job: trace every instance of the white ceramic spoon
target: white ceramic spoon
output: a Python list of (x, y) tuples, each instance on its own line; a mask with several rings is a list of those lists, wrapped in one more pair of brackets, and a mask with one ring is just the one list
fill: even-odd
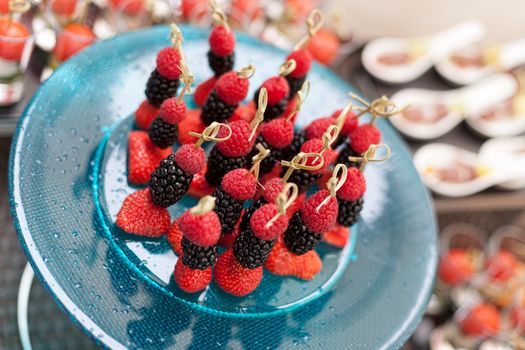
[(525, 159), (508, 163), (504, 165), (494, 161), (482, 163), (477, 154), (451, 145), (434, 143), (424, 146), (418, 150), (414, 156), (414, 163), (424, 183), (434, 192), (445, 196), (454, 197), (462, 197), (474, 194), (496, 185), (523, 178), (525, 171)]
[(478, 41), (485, 36), (485, 27), (480, 21), (472, 20), (462, 23), (428, 37), (415, 39), (395, 38), (380, 38), (373, 40), (366, 45), (362, 53), (362, 61), (364, 66), (370, 74), (383, 81), (391, 83), (405, 83), (414, 80), (420, 76), (434, 64), (445, 58), (454, 51)]
[(505, 71), (513, 69), (525, 63), (525, 38), (496, 47), (470, 47), (456, 52), (446, 57), (437, 63), (435, 67), (439, 74), (452, 83), (459, 85), (467, 85), (497, 72)]
[[(508, 138), (497, 138), (486, 141), (479, 150), (479, 158), (483, 163), (506, 164), (517, 161), (525, 162), (525, 136), (520, 137)], [(516, 190), (525, 188), (525, 168), (523, 168), (523, 178), (501, 184), (497, 186), (509, 190)]]
[(411, 107), (404, 112), (391, 117), (390, 120), (397, 129), (409, 137), (424, 140), (434, 139), (447, 133), (458, 125), (468, 115), (478, 115), (489, 107), (497, 103), (508, 99), (514, 95), (518, 89), (518, 82), (511, 74), (501, 73), (484, 79), (472, 85), (458, 89), (443, 91), (410, 88), (402, 90), (392, 96), (392, 100), (400, 106), (411, 105)]

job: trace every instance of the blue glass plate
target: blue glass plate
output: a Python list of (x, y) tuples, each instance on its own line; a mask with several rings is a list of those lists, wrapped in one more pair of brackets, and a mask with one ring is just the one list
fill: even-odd
[[(13, 143), (10, 164), (10, 189), (13, 218), (23, 246), (36, 273), (69, 315), (100, 344), (113, 348), (287, 348), (293, 345), (308, 348), (340, 348), (359, 349), (396, 348), (402, 345), (419, 321), (431, 291), (436, 263), (436, 225), (428, 194), (419, 179), (405, 147), (386, 122), (378, 122), (386, 141), (394, 151), (393, 159), (380, 166), (369, 166), (366, 172), (368, 188), (361, 220), (345, 250), (341, 251), (325, 246), (319, 248), (325, 267), (320, 277), (308, 283), (265, 275), (261, 288), (251, 295), (240, 299), (227, 296), (212, 285), (205, 293), (193, 296), (177, 291), (169, 277), (176, 258), (163, 240), (140, 240), (124, 235), (113, 226), (113, 218), (124, 196), (134, 189), (126, 184), (126, 135), (131, 127), (130, 115), (143, 98), (143, 91), (157, 51), (168, 44), (168, 28), (160, 27), (125, 35), (94, 45), (61, 66), (36, 94), (21, 119)], [(344, 105), (351, 87), (323, 68), (315, 66), (309, 77), (312, 82), (312, 89), (298, 123), (303, 125)], [(286, 53), (246, 36), (238, 35), (237, 67), (254, 61), (258, 70), (251, 82), (250, 96), (262, 80), (276, 72)], [(198, 82), (212, 75), (206, 64), (207, 31), (190, 27), (181, 27), (186, 38), (185, 51)], [(173, 213), (193, 204), (191, 199), (186, 199)], [(346, 270), (346, 265), (352, 257), (357, 259)]]

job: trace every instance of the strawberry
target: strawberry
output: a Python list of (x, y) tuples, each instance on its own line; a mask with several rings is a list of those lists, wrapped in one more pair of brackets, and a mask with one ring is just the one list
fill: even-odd
[(194, 293), (203, 290), (208, 286), (212, 279), (212, 267), (203, 270), (197, 269), (193, 269), (187, 266), (182, 263), (182, 259), (178, 259), (174, 269), (174, 273), (175, 281), (180, 289), (188, 293)]
[(62, 62), (94, 42), (96, 38), (91, 29), (86, 25), (78, 23), (72, 23), (65, 26), (63, 30), (57, 37), (57, 41), (53, 52), (58, 61)]
[(156, 118), (159, 113), (159, 108), (153, 106), (147, 99), (142, 102), (138, 108), (135, 113), (135, 123), (137, 127), (143, 130), (148, 130), (149, 127), (152, 121)]
[(211, 92), (214, 88), (217, 81), (217, 77), (214, 76), (198, 85), (194, 92), (194, 101), (198, 106), (202, 106), (205, 104), (208, 97)]
[(313, 249), (302, 255), (295, 255), (289, 251), (281, 238), (278, 238), (265, 264), (266, 269), (273, 274), (280, 276), (293, 276), (305, 280), (312, 280), (321, 270), (322, 266), (322, 262), (318, 254)]
[(177, 255), (180, 256), (182, 255), (182, 246), (181, 242), (183, 235), (178, 224), (178, 220), (175, 220), (171, 225), (170, 229), (166, 237), (168, 242)]
[(152, 143), (147, 133), (143, 131), (130, 131), (128, 138), (128, 178), (129, 182), (139, 185), (147, 184), (152, 173), (159, 164), (161, 160), (165, 158), (170, 154), (171, 150), (170, 148), (161, 149)]
[(322, 241), (330, 245), (340, 248), (344, 248), (347, 243), (349, 238), (350, 232), (349, 228), (336, 224), (332, 229), (324, 233)]
[(195, 174), (188, 191), (188, 194), (196, 198), (201, 198), (207, 195), (211, 195), (214, 191), (214, 187), (209, 184), (206, 180), (205, 175), (207, 171), (207, 163), (199, 172)]
[(189, 143), (195, 143), (196, 139), (194, 136), (189, 135), (189, 131), (200, 133), (204, 130), (206, 126), (202, 122), (200, 116), (200, 110), (189, 110), (186, 117), (182, 122), (178, 124), (179, 134), (179, 142), (181, 145)]
[(262, 278), (263, 270), (262, 266), (254, 269), (249, 269), (242, 266), (234, 257), (232, 249), (230, 249), (218, 257), (214, 270), (214, 276), (216, 284), (224, 291), (235, 296), (244, 296), (255, 290), (259, 284)]
[(322, 64), (327, 65), (331, 64), (335, 59), (337, 57), (340, 46), (340, 42), (338, 37), (330, 31), (325, 29), (320, 29), (310, 40), (307, 49), (318, 62)]

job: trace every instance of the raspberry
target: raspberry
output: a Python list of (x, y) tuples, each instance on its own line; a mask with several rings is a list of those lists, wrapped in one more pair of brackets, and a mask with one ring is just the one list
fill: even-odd
[(381, 132), (373, 125), (365, 124), (360, 126), (350, 134), (350, 145), (355, 152), (362, 154), (367, 151), (371, 144), (379, 144), (381, 139)]
[(232, 31), (221, 25), (216, 25), (212, 30), (209, 36), (209, 42), (210, 48), (213, 53), (218, 56), (225, 56), (229, 55), (234, 52), (235, 44), (235, 37), (233, 31)]
[(159, 116), (163, 121), (169, 124), (174, 125), (178, 124), (186, 117), (187, 111), (186, 105), (183, 100), (179, 100), (175, 96), (164, 101), (161, 106)]
[(172, 80), (162, 77), (159, 72), (155, 69), (151, 74), (148, 80), (146, 87), (145, 93), (148, 100), (153, 106), (158, 107), (167, 99), (176, 95), (180, 82), (178, 79)]
[(183, 237), (181, 242), (183, 250), (182, 260), (183, 264), (193, 269), (204, 270), (215, 264), (217, 257), (217, 245), (213, 245), (204, 247), (194, 244), (185, 237)]
[(227, 104), (231, 106), (235, 106), (244, 99), (245, 99), (248, 91), (249, 85), (249, 80), (238, 76), (236, 72), (228, 72), (221, 76), (216, 83), (215, 90), (218, 96)]
[(178, 224), (178, 220), (175, 220), (172, 224), (166, 237), (168, 242), (177, 255), (180, 256), (183, 254), (182, 247), (182, 241), (183, 235)]
[(343, 226), (349, 227), (356, 223), (359, 217), (359, 215), (363, 208), (364, 203), (364, 199), (362, 197), (354, 201), (346, 201), (342, 199), (338, 198), (337, 197), (338, 207), (337, 223)]
[(155, 205), (152, 200), (149, 189), (143, 189), (130, 194), (124, 201), (116, 219), (116, 225), (126, 232), (132, 234), (154, 238), (159, 237), (167, 233), (170, 227), (170, 215), (166, 209)]
[(294, 135), (293, 125), (289, 122), (282, 118), (278, 119), (275, 119), (267, 123), (262, 127), (261, 132), (262, 136), (270, 146), (281, 149), (287, 146), (289, 146), (293, 139)]
[(347, 201), (354, 201), (362, 197), (366, 190), (366, 180), (363, 174), (356, 168), (349, 168), (348, 171), (346, 180), (342, 186), (337, 192), (337, 197)]
[[(311, 152), (320, 153), (323, 149), (324, 145), (322, 139), (312, 139), (305, 142), (301, 147), (301, 151), (307, 153), (313, 153)], [(322, 154), (324, 162), (322, 168), (314, 170), (309, 171), (314, 174), (319, 174), (329, 167), (332, 159), (333, 154), (333, 150), (327, 149)], [(315, 165), (319, 162), (319, 159), (311, 157), (307, 159), (306, 164), (310, 166)]]
[(202, 214), (194, 214), (189, 210), (180, 216), (179, 221), (179, 226), (185, 237), (194, 244), (204, 247), (216, 245), (221, 235), (221, 225), (217, 214), (213, 211)]
[(276, 76), (268, 79), (262, 84), (261, 88), (264, 87), (266, 88), (268, 96), (268, 105), (271, 106), (275, 105), (288, 97), (289, 93), (289, 86), (285, 78), (280, 76)]
[(246, 156), (234, 157), (228, 157), (224, 155), (219, 151), (217, 147), (213, 147), (208, 158), (207, 168), (208, 170), (205, 175), (206, 180), (210, 185), (214, 186), (218, 186), (221, 182), (225, 174), (231, 171), (236, 169), (243, 168), (248, 164), (248, 159)]
[[(251, 126), (248, 122), (239, 120), (231, 123), (229, 125), (231, 129), (231, 137), (227, 140), (217, 143), (216, 147), (224, 156), (231, 157), (236, 157), (245, 156), (253, 149), (255, 142), (255, 137), (249, 140), (252, 130)], [(227, 136), (228, 132), (225, 128), (221, 128), (217, 136), (220, 138)]]
[(211, 195), (215, 189), (206, 181), (205, 175), (207, 171), (207, 165), (205, 164), (203, 168), (199, 172), (195, 174), (189, 188), (188, 193), (190, 195), (197, 198), (201, 198), (207, 195)]
[[(349, 111), (347, 115), (346, 116), (345, 121), (340, 131), (340, 135), (343, 136), (347, 136), (355, 130), (358, 126), (358, 121), (356, 117), (356, 115), (353, 111)], [(331, 118), (336, 119), (337, 119), (342, 111), (343, 110), (337, 110), (332, 114)]]
[(219, 97), (216, 90), (213, 90), (209, 95), (202, 109), (200, 117), (204, 124), (208, 125), (215, 121), (219, 122), (223, 122), (230, 118), (233, 114), (236, 108), (237, 108), (237, 104), (233, 105), (229, 105)]
[(244, 201), (236, 199), (226, 192), (222, 187), (217, 187), (213, 193), (213, 195), (216, 199), (216, 205), (214, 210), (217, 214), (219, 218), (221, 225), (221, 234), (223, 237), (227, 235), (231, 234), (234, 229), (237, 222), (241, 215), (244, 203)]
[(282, 238), (278, 238), (265, 264), (265, 268), (274, 275), (283, 276), (293, 276), (305, 280), (312, 280), (321, 270), (322, 266), (322, 262), (318, 254), (313, 250), (311, 250), (302, 255), (297, 255), (289, 251), (284, 243)]
[(224, 56), (220, 56), (215, 54), (210, 50), (207, 55), (208, 57), (208, 63), (210, 67), (214, 73), (214, 78), (220, 77), (222, 75), (232, 70), (234, 66), (235, 58), (235, 53), (233, 52), (229, 55)]
[(498, 309), (490, 304), (483, 303), (476, 305), (471, 309), (466, 317), (459, 322), (459, 327), (464, 334), (477, 337), (490, 337), (496, 335), (500, 327), (500, 315)]
[(253, 198), (256, 192), (257, 181), (254, 175), (249, 171), (245, 169), (236, 169), (226, 174), (222, 179), (221, 186), (224, 191), (230, 195), (235, 199), (243, 201)]
[(181, 72), (179, 67), (181, 58), (180, 52), (178, 50), (171, 47), (167, 47), (158, 52), (156, 60), (157, 70), (161, 76), (167, 79), (172, 80), (176, 80), (180, 78)]
[(279, 178), (275, 177), (275, 178), (270, 179), (264, 183), (264, 190), (262, 196), (268, 203), (274, 203), (276, 200), (279, 194), (283, 191), (284, 185), (284, 184), (281, 178)]
[(300, 130), (296, 132), (295, 131), (294, 136), (292, 142), (283, 150), (282, 155), (282, 159), (290, 161), (291, 159), (299, 153), (303, 144), (307, 141), (306, 134), (304, 130)]
[(205, 81), (198, 85), (194, 92), (193, 99), (194, 97), (194, 101), (198, 106), (202, 106), (205, 104), (208, 97), (213, 90), (217, 80), (218, 79), (214, 76)]
[(303, 85), (306, 80), (306, 76), (300, 77), (293, 77), (290, 75), (288, 75), (284, 78), (287, 80), (289, 87), (289, 95), (290, 101), (292, 101), (291, 99), (296, 96), (297, 92), (299, 92), (301, 89)]
[(232, 249), (228, 249), (224, 254), (220, 255), (215, 266), (214, 271), (215, 282), (221, 289), (230, 294), (236, 296), (243, 296), (248, 294), (255, 290), (261, 281), (264, 268), (260, 267), (253, 269), (248, 269), (242, 266), (233, 255)]
[(178, 135), (178, 129), (177, 125), (167, 123), (158, 116), (151, 124), (148, 130), (149, 137), (153, 143), (157, 146), (161, 148), (167, 148), (171, 146), (176, 142)]
[(211, 283), (212, 277), (212, 269), (213, 268), (209, 267), (205, 270), (193, 269), (185, 265), (180, 258), (175, 265), (174, 276), (175, 281), (179, 288), (184, 291), (188, 293), (194, 293), (203, 290)]
[[(264, 120), (269, 121), (282, 116), (286, 109), (288, 103), (288, 99), (286, 95), (286, 97), (278, 101), (274, 104), (270, 104), (269, 101), (265, 110), (264, 115)], [(253, 101), (258, 109), (258, 101), (260, 92), (259, 88), (254, 95)]]
[(326, 117), (324, 118), (320, 118), (313, 121), (305, 128), (306, 136), (309, 139), (321, 139), (322, 135), (326, 132), (329, 127), (334, 124), (334, 120), (330, 117)]
[(277, 205), (273, 204), (266, 204), (260, 208), (255, 211), (251, 217), (250, 222), (250, 227), (256, 237), (263, 240), (273, 240), (282, 234), (286, 230), (288, 223), (288, 219), (286, 215), (280, 215), (277, 220), (273, 222), (271, 226), (267, 227), (267, 223), (278, 213), (278, 209)]
[(142, 102), (138, 108), (135, 113), (135, 123), (137, 127), (143, 130), (147, 130), (152, 122), (157, 116), (159, 112), (159, 108), (153, 106), (147, 99)]
[(201, 119), (201, 114), (200, 110), (190, 110), (187, 115), (185, 119), (178, 125), (179, 133), (179, 144), (195, 143), (196, 139), (194, 136), (188, 135), (191, 131), (200, 133), (207, 127), (203, 123)]
[(249, 123), (252, 121), (255, 115), (256, 111), (255, 103), (251, 100), (249, 104), (243, 105), (238, 106), (235, 110), (234, 113), (230, 119), (230, 123), (231, 122), (239, 120), (243, 120)]
[(300, 209), (301, 218), (308, 229), (318, 233), (323, 233), (332, 228), (336, 221), (338, 213), (338, 204), (336, 198), (331, 197), (329, 201), (317, 210), (318, 206), (329, 196), (329, 192), (326, 190), (320, 190), (310, 197), (307, 200)]
[(440, 279), (447, 284), (454, 286), (469, 281), (474, 275), (475, 271), (472, 258), (467, 251), (460, 249), (451, 249), (441, 257), (438, 269), (438, 274)]
[(348, 157), (352, 156), (353, 157), (359, 157), (362, 155), (361, 154), (354, 151), (350, 145), (350, 141), (348, 140), (346, 141), (345, 141), (341, 149), (337, 158), (336, 162), (339, 163), (343, 164), (349, 168), (352, 167), (359, 167), (360, 165), (359, 163), (355, 162), (349, 160)]
[(488, 275), (491, 279), (495, 281), (504, 282), (508, 280), (513, 277), (517, 269), (520, 264), (517, 259), (515, 255), (508, 251), (502, 250), (495, 255), (489, 258), (487, 262), (486, 270)]
[(145, 131), (130, 131), (128, 138), (128, 179), (130, 183), (141, 185), (147, 184), (150, 179), (151, 175), (162, 159), (168, 156), (171, 152), (170, 148), (162, 149), (154, 145)]
[(310, 69), (312, 61), (312, 54), (308, 51), (303, 49), (299, 49), (292, 52), (287, 56), (286, 60), (294, 59), (296, 63), (296, 68), (288, 76), (295, 78), (300, 78), (305, 77), (308, 73)]
[(174, 153), (169, 155), (169, 156), (161, 161), (159, 166), (155, 169), (151, 176), (149, 184), (153, 201), (157, 205), (164, 207), (168, 207), (176, 203), (187, 192), (192, 179), (193, 175), (183, 170), (176, 162)]
[(186, 172), (193, 175), (197, 173), (202, 170), (206, 163), (206, 156), (204, 150), (200, 147), (191, 144), (187, 144), (180, 147), (177, 151), (175, 155), (175, 160), (180, 168)]
[(330, 245), (340, 248), (344, 248), (348, 242), (350, 231), (347, 227), (339, 225), (335, 225), (332, 229), (324, 233), (322, 241)]
[(267, 259), (269, 254), (273, 247), (276, 239), (268, 240), (264, 240), (256, 237), (251, 229), (247, 229), (239, 234), (235, 239), (232, 246), (234, 258), (244, 267), (250, 269), (255, 269), (261, 267)]

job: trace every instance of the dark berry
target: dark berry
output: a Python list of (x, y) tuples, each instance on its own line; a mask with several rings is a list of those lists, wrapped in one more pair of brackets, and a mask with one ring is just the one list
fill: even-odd
[(207, 55), (208, 57), (208, 62), (210, 67), (214, 73), (217, 77), (223, 74), (232, 70), (234, 66), (235, 58), (235, 54), (233, 53), (229, 55), (225, 56), (220, 56), (216, 55), (210, 50)]
[(233, 106), (229, 105), (225, 102), (218, 96), (215, 90), (210, 93), (210, 94), (205, 104), (202, 109), (201, 114), (201, 118), (204, 124), (208, 125), (215, 121), (218, 122), (223, 122), (230, 118), (234, 112), (238, 105)]
[(350, 161), (348, 157), (352, 156), (353, 157), (360, 157), (361, 155), (353, 150), (350, 145), (349, 140), (345, 141), (340, 151), (337, 159), (337, 163), (340, 163), (345, 165), (348, 167), (360, 167), (359, 163)]
[(293, 253), (297, 255), (302, 255), (315, 248), (315, 247), (322, 238), (322, 233), (316, 233), (307, 228), (302, 219), (298, 211), (292, 218), (289, 223), (288, 227), (284, 234), (284, 242), (289, 250)]
[[(281, 116), (285, 111), (288, 103), (288, 99), (284, 98), (274, 105), (270, 105), (268, 104), (266, 109), (264, 113), (264, 119), (265, 121), (269, 121)], [(255, 93), (253, 99), (257, 109), (258, 107), (258, 102), (260, 90), (259, 88)]]
[(159, 166), (154, 170), (151, 176), (149, 185), (153, 202), (157, 205), (164, 207), (168, 207), (176, 203), (188, 190), (193, 177), (193, 175), (186, 172), (176, 163), (174, 154), (170, 154), (169, 156), (161, 161)]
[(268, 258), (268, 256), (272, 249), (275, 243), (275, 240), (263, 240), (255, 236), (252, 230), (248, 229), (239, 234), (234, 241), (232, 248), (233, 248), (233, 253), (239, 263), (243, 266), (249, 269), (254, 269), (264, 264)]
[(244, 201), (235, 199), (230, 195), (224, 191), (221, 187), (217, 187), (214, 192), (212, 196), (216, 198), (215, 202), (216, 204), (214, 209), (218, 216), (221, 224), (221, 235), (224, 236), (231, 233), (234, 229), (235, 225), (240, 217), (243, 207)]
[(246, 156), (238, 157), (227, 157), (222, 154), (215, 146), (211, 152), (208, 158), (208, 169), (205, 176), (208, 183), (213, 186), (218, 186), (226, 173), (233, 170), (241, 168), (245, 168), (248, 163), (248, 159)]
[(177, 125), (170, 124), (166, 123), (162, 118), (157, 117), (151, 124), (148, 130), (148, 133), (151, 140), (155, 145), (161, 148), (165, 148), (171, 146), (176, 142), (178, 135), (178, 129)]
[(183, 248), (182, 260), (183, 264), (193, 269), (205, 270), (209, 267), (214, 265), (216, 261), (217, 257), (217, 245), (202, 247), (193, 243), (184, 236), (182, 239), (182, 250)]
[(351, 226), (357, 222), (359, 215), (363, 208), (364, 202), (363, 196), (362, 197), (355, 201), (347, 201), (337, 198), (339, 208), (338, 212), (337, 223), (343, 226)]
[[(300, 169), (301, 170), (295, 170), (291, 175), (288, 180), (288, 181), (296, 184), (301, 192), (308, 190), (308, 188), (314, 184), (322, 177), (322, 173), (313, 173), (309, 171)], [(281, 174), (281, 178), (286, 172), (288, 168), (284, 168)]]
[(242, 232), (248, 229), (249, 229), (250, 221), (252, 214), (258, 209), (264, 205), (269, 203), (262, 197), (255, 201), (254, 201), (250, 207), (245, 209), (240, 225), (240, 232)]
[(151, 104), (159, 108), (163, 102), (167, 99), (172, 97), (176, 95), (180, 82), (178, 79), (174, 80), (170, 80), (161, 76), (157, 70), (155, 69), (151, 74), (148, 80), (146, 87), (145, 93), (148, 100)]
[(291, 98), (296, 95), (298, 91), (300, 91), (306, 79), (306, 76), (301, 77), (297, 78), (289, 75), (285, 77), (288, 82), (290, 88), (289, 97)]
[(282, 159), (290, 161), (290, 160), (300, 152), (302, 146), (307, 140), (306, 135), (304, 130), (301, 130), (296, 132), (295, 131), (293, 139), (289, 146), (284, 149), (282, 153)]

